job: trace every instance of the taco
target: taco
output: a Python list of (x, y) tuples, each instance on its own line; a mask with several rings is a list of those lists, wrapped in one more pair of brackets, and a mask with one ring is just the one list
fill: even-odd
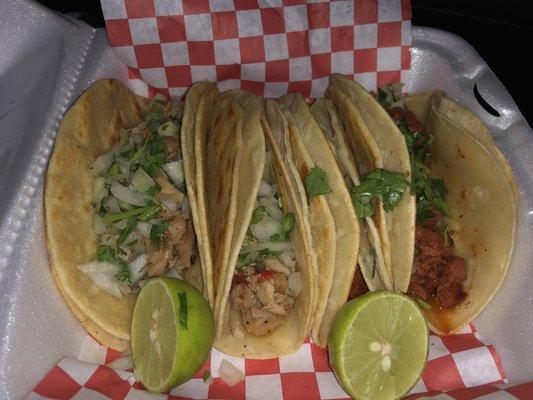
[[(237, 173), (237, 195), (232, 207), (238, 207), (237, 211), (219, 210), (227, 216), (236, 215), (229, 260), (223, 281), (220, 299), (216, 301), (217, 335), (214, 346), (227, 354), (241, 357), (261, 359), (272, 358), (297, 351), (307, 336), (311, 325), (316, 292), (316, 260), (311, 244), (311, 238), (301, 195), (294, 186), (294, 170), (286, 166), (287, 157), (283, 143), (287, 126), (281, 111), (269, 102), (266, 107), (267, 123), (261, 99), (251, 94), (239, 91), (232, 91), (221, 95), (221, 100), (235, 102), (243, 111), (243, 142), (248, 148), (242, 155)], [(223, 175), (228, 173), (227, 169), (220, 167), (214, 170)]]
[(359, 173), (362, 177), (360, 184), (350, 190), (357, 214), (361, 218), (371, 217), (378, 232), (385, 269), (393, 289), (406, 292), (409, 284), (409, 278), (414, 255), (415, 217), (415, 200), (408, 188), (411, 177), (411, 165), (404, 136), (373, 96), (357, 83), (339, 74), (333, 74), (330, 78), (330, 84), (326, 91), (326, 96), (336, 108), (340, 117), (352, 155)]
[(182, 158), (182, 140), (189, 135), (180, 135), (184, 104), (180, 101), (170, 102), (156, 97), (152, 102), (134, 95), (117, 80), (101, 80), (92, 85), (67, 112), (61, 123), (46, 177), (44, 201), (47, 244), (50, 257), (53, 277), (67, 304), (89, 333), (104, 345), (123, 351), (129, 346), (131, 316), (138, 289), (151, 277), (165, 275), (181, 277), (205, 293), (209, 276), (201, 267), (196, 232), (206, 232), (206, 227), (198, 227), (198, 219), (193, 218), (197, 201), (187, 190), (192, 187), (195, 176), (188, 173), (189, 181), (184, 176), (184, 164), (195, 162), (190, 158)]
[(301, 190), (305, 192), (309, 207), (309, 221), (314, 247), (317, 257), (318, 272), (317, 279), (317, 301), (311, 335), (315, 343), (323, 347), (327, 345), (329, 331), (333, 318), (338, 310), (345, 302), (351, 287), (351, 279), (346, 278), (353, 276), (356, 270), (359, 246), (359, 223), (347, 188), (333, 152), (303, 97), (294, 93), (281, 97), (278, 101), (284, 111), (287, 118), (291, 155), (299, 175)]
[(378, 96), (394, 122), (399, 126), (406, 138), (414, 171), (412, 184), (417, 200), (416, 255), (409, 287), (408, 294), (418, 301), (425, 312), (431, 329), (440, 334), (452, 333), (476, 317), (490, 301), (505, 278), (512, 254), (516, 225), (517, 191), (511, 168), (494, 143), (489, 132), (480, 120), (471, 113), (444, 97), (442, 93), (424, 93), (407, 97), (403, 100), (397, 86), (380, 90)]

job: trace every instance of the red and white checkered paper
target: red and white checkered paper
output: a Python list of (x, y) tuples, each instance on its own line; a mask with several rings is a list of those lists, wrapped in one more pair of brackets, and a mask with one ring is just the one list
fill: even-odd
[[(163, 395), (155, 395), (144, 391), (131, 372), (114, 370), (103, 365), (119, 357), (119, 353), (104, 348), (88, 337), (80, 358), (94, 363), (66, 358), (51, 370), (25, 399), (55, 398), (62, 399), (111, 399), (115, 400), (152, 399), (277, 399), (292, 400), (345, 399), (349, 398), (338, 384), (329, 366), (327, 351), (307, 340), (296, 354), (269, 360), (251, 360), (232, 357), (213, 349), (210, 358), (193, 379)], [(493, 346), (482, 341), (471, 324), (464, 328), (460, 334), (442, 337), (431, 334), (428, 363), (422, 378), (413, 390), (410, 399), (440, 395), (439, 399), (469, 400), (474, 399), (532, 399), (533, 383), (508, 385), (501, 362)], [(226, 385), (218, 376), (218, 369), (223, 358), (228, 360), (246, 374), (245, 380), (233, 387)], [(202, 378), (204, 371), (210, 371), (215, 380), (211, 385), (205, 384)]]
[(307, 98), (322, 97), (331, 73), (342, 73), (354, 78), (370, 90), (376, 90), (376, 86), (401, 81), (407, 84), (410, 65), (411, 29), (411, 13), (409, 0), (304, 1), (299, 0), (101, 0), (109, 39), (117, 56), (129, 67), (130, 86), (137, 94), (150, 97), (157, 91), (176, 97), (181, 97), (193, 82), (204, 80), (215, 81), (221, 90), (241, 88), (265, 97), (275, 98), (290, 92), (299, 92)]

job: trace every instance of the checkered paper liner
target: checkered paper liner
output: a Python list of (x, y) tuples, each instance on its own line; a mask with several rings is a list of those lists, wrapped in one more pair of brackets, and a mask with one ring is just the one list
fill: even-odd
[(109, 39), (115, 53), (129, 68), (130, 87), (139, 95), (150, 97), (157, 91), (173, 97), (181, 97), (193, 82), (204, 80), (215, 81), (221, 90), (241, 88), (265, 97), (274, 98), (290, 92), (299, 92), (307, 98), (322, 97), (331, 73), (342, 73), (354, 78), (370, 90), (376, 90), (377, 86), (400, 81), (407, 83), (409, 79), (411, 36), (411, 13), (409, 0), (304, 1), (299, 0), (101, 0)]
[[(265, 360), (253, 360), (231, 357), (214, 349), (205, 365), (191, 380), (172, 390), (170, 394), (156, 395), (145, 392), (130, 371), (117, 371), (105, 366), (121, 354), (105, 348), (88, 336), (79, 357), (84, 361), (65, 358), (51, 370), (25, 399), (55, 398), (62, 399), (111, 399), (115, 400), (152, 399), (278, 399), (291, 400), (346, 399), (350, 397), (339, 386), (329, 366), (327, 351), (307, 340), (297, 353), (277, 359)], [(533, 383), (518, 385), (506, 385), (507, 381), (500, 359), (493, 346), (482, 341), (474, 327), (469, 325), (456, 335), (441, 337), (431, 334), (428, 362), (425, 372), (411, 393), (410, 399), (441, 395), (440, 399), (468, 400), (473, 399), (530, 399), (533, 392)], [(223, 359), (227, 360), (245, 373), (245, 381), (231, 387), (224, 383), (218, 376), (218, 369)], [(210, 386), (201, 379), (205, 371), (209, 371), (215, 380)]]

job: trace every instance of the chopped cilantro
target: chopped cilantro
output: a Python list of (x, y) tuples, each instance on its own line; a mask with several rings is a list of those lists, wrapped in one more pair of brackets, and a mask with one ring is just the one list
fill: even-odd
[(370, 251), (370, 255), (372, 256), (372, 279), (374, 279), (376, 273), (377, 267), (376, 251), (373, 247)]
[(211, 376), (210, 371), (205, 371), (202, 378), (204, 382), (204, 383), (208, 381), (209, 380)]
[(117, 239), (116, 245), (117, 247), (121, 245), (128, 237), (137, 225), (137, 221), (132, 217), (127, 218), (127, 224), (125, 228), (119, 231), (119, 236)]
[(150, 232), (150, 238), (152, 242), (155, 242), (161, 239), (166, 231), (169, 225), (169, 221), (163, 221), (161, 222), (153, 225)]
[(383, 203), (385, 211), (390, 211), (399, 204), (409, 184), (402, 173), (394, 172), (379, 168), (373, 171), (362, 181), (360, 185), (354, 186), (350, 191), (351, 198), (356, 208), (357, 215), (361, 218), (368, 217), (374, 214), (372, 203), (373, 198), (380, 199)]
[(115, 276), (119, 281), (123, 282), (127, 282), (131, 283), (132, 278), (131, 276), (131, 272), (126, 262), (117, 258), (115, 249), (113, 247), (105, 245), (100, 245), (97, 250), (97, 258), (99, 261), (106, 262), (113, 264), (119, 267), (119, 270)]
[(266, 208), (263, 206), (259, 206), (261, 207), (258, 207), (253, 211), (251, 219), (250, 224), (256, 224), (262, 220), (265, 217), (266, 213)]
[(331, 193), (332, 191), (327, 181), (326, 172), (319, 167), (315, 166), (311, 170), (304, 179), (304, 184), (305, 188), (308, 198), (318, 195), (322, 195)]
[(295, 222), (295, 217), (293, 213), (287, 213), (283, 218), (281, 222), (281, 232), (271, 235), (270, 239), (275, 242), (282, 242), (287, 240), (290, 233), (293, 230)]

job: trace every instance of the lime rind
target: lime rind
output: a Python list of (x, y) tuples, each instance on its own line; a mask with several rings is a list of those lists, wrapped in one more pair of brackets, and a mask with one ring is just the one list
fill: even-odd
[[(329, 343), (331, 365), (341, 385), (348, 394), (361, 400), (366, 399), (388, 400), (402, 397), (414, 386), (422, 374), (428, 351), (428, 332), (425, 320), (417, 305), (408, 297), (396, 292), (381, 291), (368, 293), (345, 304), (338, 313), (334, 321)], [(390, 344), (390, 353), (386, 353), (389, 358), (390, 369), (385, 373), (383, 364), (385, 356), (379, 351), (371, 351), (370, 346), (371, 342), (376, 346), (386, 343)]]

